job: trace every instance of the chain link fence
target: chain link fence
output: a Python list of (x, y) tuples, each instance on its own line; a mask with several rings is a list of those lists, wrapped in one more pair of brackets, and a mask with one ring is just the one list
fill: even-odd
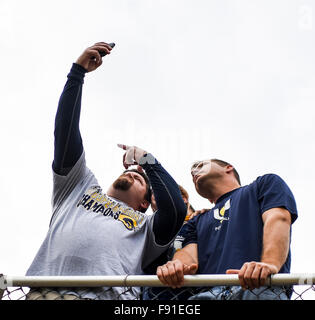
[(156, 276), (101, 276), (97, 277), (93, 276), (49, 277), (15, 277), (0, 275), (0, 299), (5, 300), (152, 300), (159, 301), (163, 300), (174, 301), (197, 300), (315, 300), (315, 274), (278, 274), (270, 277), (269, 282), (267, 286), (252, 290), (242, 290), (239, 286), (238, 275), (201, 275), (185, 276), (185, 282), (182, 288), (173, 289), (163, 286)]

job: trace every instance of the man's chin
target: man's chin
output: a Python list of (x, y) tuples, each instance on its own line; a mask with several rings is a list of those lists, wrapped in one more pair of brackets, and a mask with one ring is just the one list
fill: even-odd
[(197, 191), (200, 190), (202, 190), (203, 186), (203, 181), (205, 180), (201, 178), (204, 178), (200, 176), (198, 177), (197, 178), (195, 182), (195, 187)]
[(113, 184), (114, 189), (124, 191), (128, 191), (132, 185), (134, 183), (130, 181), (131, 180), (125, 177), (121, 177), (117, 179)]
[(199, 178), (197, 182), (196, 180), (195, 187), (195, 188), (198, 194), (203, 197), (206, 198), (207, 198), (207, 193), (205, 189), (204, 182), (203, 180)]

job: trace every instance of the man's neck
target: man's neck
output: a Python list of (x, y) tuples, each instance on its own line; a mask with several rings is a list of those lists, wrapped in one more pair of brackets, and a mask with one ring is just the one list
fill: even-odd
[[(233, 188), (225, 189), (227, 190), (219, 194), (218, 195), (213, 202), (214, 203), (216, 204), (219, 199), (226, 194), (230, 192), (239, 188), (241, 186), (236, 186)], [(209, 199), (208, 200), (211, 202)]]
[(128, 191), (118, 190), (112, 187), (110, 187), (107, 192), (107, 194), (108, 196), (113, 198), (126, 204), (130, 207), (134, 209), (134, 210), (138, 210), (139, 209), (134, 207), (136, 207), (134, 203), (131, 201)]
[(209, 189), (209, 190), (213, 190), (215, 191), (210, 193), (208, 197), (207, 197), (210, 202), (215, 204), (221, 196), (222, 196), (227, 193), (239, 188), (241, 186), (233, 181), (224, 181), (226, 182), (220, 181), (216, 181)]

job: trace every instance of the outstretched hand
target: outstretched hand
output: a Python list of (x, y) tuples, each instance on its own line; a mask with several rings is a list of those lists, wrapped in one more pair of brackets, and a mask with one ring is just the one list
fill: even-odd
[(99, 67), (102, 63), (102, 58), (100, 54), (100, 52), (104, 52), (109, 55), (112, 48), (109, 44), (108, 44), (104, 42), (99, 42), (86, 49), (82, 54), (77, 60), (76, 63), (80, 65), (84, 68), (89, 72), (93, 71)]

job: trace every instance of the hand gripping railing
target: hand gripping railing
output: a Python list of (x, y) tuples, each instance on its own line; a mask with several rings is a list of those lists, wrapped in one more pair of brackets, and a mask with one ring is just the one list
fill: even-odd
[[(165, 287), (159, 280), (157, 276), (153, 275), (136, 275), (92, 276), (18, 276), (0, 275), (0, 300), (4, 291), (9, 287), (104, 287)], [(192, 287), (235, 286), (239, 285), (240, 283), (237, 275), (218, 274), (216, 275), (185, 275), (183, 287)], [(296, 273), (294, 274), (279, 274), (271, 275), (268, 279), (266, 286), (312, 286), (315, 284), (315, 273)], [(314, 294), (314, 301), (315, 299), (315, 292)]]

